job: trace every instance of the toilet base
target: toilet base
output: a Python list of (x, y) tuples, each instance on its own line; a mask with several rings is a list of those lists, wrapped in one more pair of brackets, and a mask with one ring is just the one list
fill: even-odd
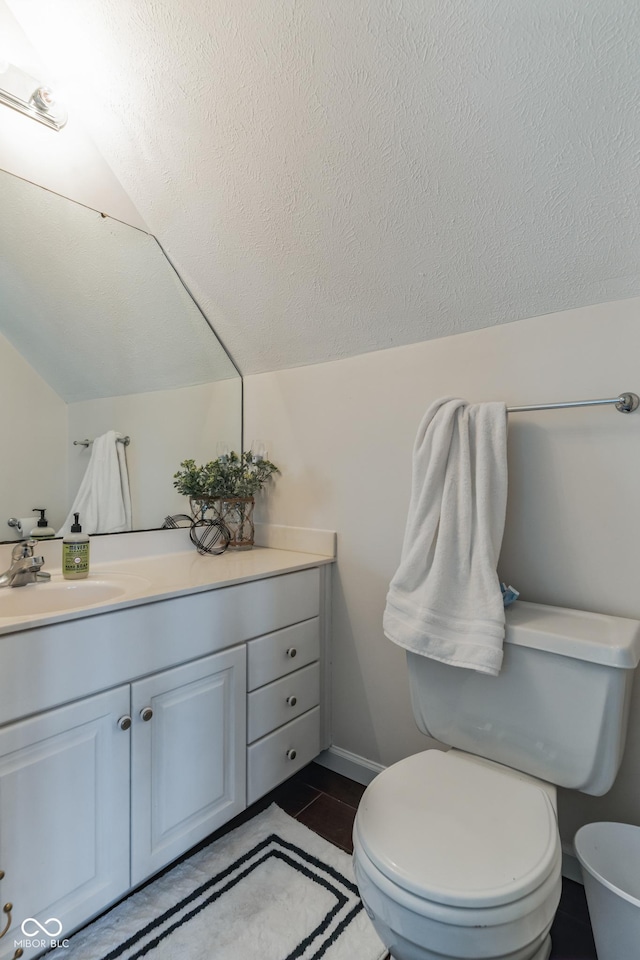
[[(530, 960), (549, 960), (551, 949), (551, 941), (550, 937), (547, 937), (545, 943), (542, 944), (539, 950)], [(400, 960), (400, 958), (396, 957), (393, 954), (389, 954), (391, 960)]]
[(550, 936), (547, 936), (545, 943), (543, 943), (538, 954), (537, 953), (531, 960), (549, 960), (551, 952), (552, 945)]
[[(550, 936), (547, 936), (544, 942), (534, 956), (529, 959), (531, 960), (549, 960), (552, 945)], [(400, 958), (396, 957), (392, 954), (390, 954), (391, 960), (400, 960)]]
[[(384, 943), (393, 945), (389, 948), (391, 960), (456, 960), (447, 955), (443, 955), (439, 952), (435, 953), (427, 948), (409, 942), (405, 940), (399, 941), (397, 934), (390, 931), (380, 929), (378, 923), (373, 919), (374, 926)], [(510, 954), (484, 958), (484, 960), (549, 960), (552, 945), (550, 935), (546, 934), (542, 943), (527, 947)], [(529, 952), (532, 948), (535, 952), (533, 954)]]

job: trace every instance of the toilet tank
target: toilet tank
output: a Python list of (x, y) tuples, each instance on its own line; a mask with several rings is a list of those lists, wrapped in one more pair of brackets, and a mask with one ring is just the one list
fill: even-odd
[(496, 678), (411, 653), (407, 654), (412, 705), (417, 724), (424, 733), (448, 745), (484, 757), (550, 782), (594, 795), (604, 795), (612, 785), (622, 759), (633, 676), (640, 657), (640, 622), (633, 620), (532, 603), (517, 601), (506, 612), (506, 632), (502, 670)]

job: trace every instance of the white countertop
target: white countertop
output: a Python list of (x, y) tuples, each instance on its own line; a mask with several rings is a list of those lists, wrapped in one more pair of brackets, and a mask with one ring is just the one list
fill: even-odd
[[(249, 581), (319, 566), (333, 562), (332, 556), (255, 546), (252, 550), (229, 550), (219, 556), (201, 556), (193, 548), (185, 551), (92, 564), (89, 577), (79, 583), (116, 579), (125, 583), (129, 577), (129, 587), (124, 595), (111, 600), (60, 610), (39, 613), (29, 612), (21, 616), (2, 616), (2, 605), (0, 597), (0, 635), (79, 618), (93, 616), (119, 609), (238, 584)], [(4, 590), (20, 591), (20, 600), (29, 598), (32, 592), (47, 591), (47, 583), (42, 583)], [(51, 583), (58, 585), (80, 582), (63, 580), (60, 570), (53, 567)]]

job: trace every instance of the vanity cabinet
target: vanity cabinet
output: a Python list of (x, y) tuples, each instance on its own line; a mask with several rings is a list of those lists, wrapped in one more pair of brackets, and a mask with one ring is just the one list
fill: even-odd
[[(0, 904), (12, 902), (11, 928), (0, 940), (0, 960), (12, 960), (23, 921), (30, 917), (42, 923), (56, 917), (61, 939), (196, 844), (313, 758), (327, 745), (321, 705), (327, 662), (323, 664), (320, 571), (314, 568), (9, 634), (0, 637), (0, 724)], [(0, 931), (8, 918), (0, 912)]]
[(0, 943), (0, 957), (13, 957), (15, 941), (25, 938), (20, 928), (25, 918), (55, 918), (67, 932), (167, 864), (245, 808), (245, 647), (240, 646), (0, 729), (0, 853), (4, 874), (2, 894), (13, 903), (11, 928)]
[(131, 841), (131, 884), (137, 885), (243, 810), (245, 805), (245, 650), (243, 645), (149, 677), (131, 685), (132, 746)]
[[(18, 942), (25, 937), (20, 925), (29, 918), (45, 922), (51, 936), (63, 938), (69, 931), (129, 889), (129, 783), (130, 735), (119, 728), (118, 719), (129, 714), (130, 690), (126, 685), (0, 729), (0, 866), (4, 874), (0, 887), (1, 903), (12, 903), (10, 928), (0, 943), (0, 958), (13, 958)], [(40, 939), (47, 936), (32, 923), (25, 927), (27, 935)], [(3, 926), (8, 917), (1, 913)]]
[(247, 803), (252, 803), (312, 760), (320, 751), (320, 730), (318, 705), (320, 701), (319, 618), (314, 618), (247, 642), (248, 673), (248, 699)]

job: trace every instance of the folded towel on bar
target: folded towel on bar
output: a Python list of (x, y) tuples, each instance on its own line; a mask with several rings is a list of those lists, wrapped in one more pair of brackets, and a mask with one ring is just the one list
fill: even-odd
[(412, 488), (400, 564), (390, 584), (383, 621), (384, 635), (404, 648), (445, 663), (496, 676), (500, 672), (505, 626), (503, 599), (496, 570), (504, 530), (507, 490), (506, 432), (507, 417), (506, 406), (501, 402), (470, 404), (461, 399), (443, 398), (430, 405), (420, 425), (413, 449)]
[(98, 437), (93, 441), (90, 460), (69, 514), (57, 536), (61, 536), (69, 532), (75, 512), (79, 513), (83, 532), (90, 534), (97, 533), (113, 533), (132, 530), (131, 504), (125, 443), (119, 442), (124, 439), (123, 435), (112, 430)]

